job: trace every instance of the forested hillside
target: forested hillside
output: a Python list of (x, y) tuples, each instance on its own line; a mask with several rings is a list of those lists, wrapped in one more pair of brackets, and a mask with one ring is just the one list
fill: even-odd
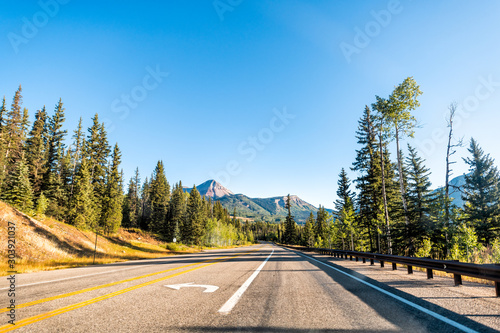
[(162, 161), (158, 161), (151, 176), (142, 180), (139, 171), (125, 184), (120, 166), (122, 157), (118, 144), (109, 144), (105, 126), (96, 114), (90, 121), (90, 125), (85, 131), (84, 122), (81, 118), (77, 127), (71, 133), (64, 126), (66, 111), (61, 98), (52, 111), (44, 106), (34, 112), (34, 121), (30, 123), (29, 110), (23, 107), (22, 89), (19, 85), (9, 107), (4, 96), (0, 110), (0, 199), (33, 216), (49, 216), (81, 229), (110, 234), (116, 232), (120, 226), (139, 228), (157, 233), (169, 242), (176, 241), (191, 244), (226, 245), (254, 241), (252, 226), (240, 223), (219, 204), (201, 197), (195, 187), (190, 194), (184, 193), (181, 182), (172, 185), (168, 182)]

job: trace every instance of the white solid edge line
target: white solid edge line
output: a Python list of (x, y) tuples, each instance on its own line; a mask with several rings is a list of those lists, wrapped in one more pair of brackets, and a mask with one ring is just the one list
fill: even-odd
[(391, 293), (385, 290), (354, 276), (334, 267), (312, 257), (304, 255), (300, 253), (292, 251), (287, 249), (289, 251), (297, 254), (301, 256), (306, 258), (311, 259), (327, 267), (345, 275), (372, 288), (385, 294), (416, 309), (421, 311), (452, 326), (465, 332), (474, 333), (478, 333), (478, 332), (454, 321), (425, 308), (401, 297)]
[(274, 249), (273, 248), (271, 253), (261, 264), (245, 282), (232, 296), (218, 311), (219, 313), (224, 314), (228, 314), (234, 307), (247, 289), (248, 288), (272, 255), (274, 251)]
[[(151, 266), (155, 264), (148, 264), (150, 265), (137, 266), (114, 270), (110, 271), (94, 273), (89, 274), (70, 277), (53, 280), (38, 282), (16, 286), (16, 289), (17, 288), (36, 285), (62, 281), (67, 280), (86, 277), (98, 275), (105, 274), (122, 271), (131, 269), (135, 268)], [(0, 290), (5, 290), (10, 288), (8, 287), (3, 287), (5, 288), (0, 288)]]

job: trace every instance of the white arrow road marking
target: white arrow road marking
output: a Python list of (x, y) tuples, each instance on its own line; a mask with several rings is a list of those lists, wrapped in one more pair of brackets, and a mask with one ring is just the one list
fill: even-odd
[(274, 251), (274, 248), (271, 253), (253, 273), (245, 282), (227, 302), (220, 308), (218, 312), (222, 314), (229, 314), (231, 310), (232, 310), (244, 293), (254, 280), (272, 255)]
[(199, 285), (195, 284), (193, 282), (181, 284), (171, 285), (166, 285), (164, 286), (172, 289), (179, 290), (183, 287), (199, 287), (204, 288), (206, 289), (202, 292), (208, 293), (212, 293), (216, 291), (216, 290), (220, 288), (218, 286), (208, 285)]

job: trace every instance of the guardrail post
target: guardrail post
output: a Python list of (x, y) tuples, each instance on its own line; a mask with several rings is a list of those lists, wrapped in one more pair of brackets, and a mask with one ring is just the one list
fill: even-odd
[(496, 297), (500, 297), (500, 283), (499, 281), (495, 281), (495, 285)]
[(355, 259), (356, 262), (360, 261), (359, 260), (358, 256), (356, 256)]
[(454, 274), (454, 280), (455, 286), (462, 285), (462, 276), (459, 274)]
[(352, 255), (350, 255), (350, 259), (352, 262), (353, 258)]
[(433, 270), (429, 268), (427, 268), (427, 279), (433, 279)]
[(397, 264), (396, 263), (392, 263), (392, 270), (397, 270)]
[(363, 257), (362, 259), (363, 263), (366, 263), (366, 258)]
[(380, 260), (380, 267), (383, 268), (384, 268), (384, 261), (382, 260)]
[(374, 259), (370, 259), (370, 265), (374, 265)]
[(410, 265), (408, 265), (407, 268), (408, 274), (413, 274), (413, 267)]

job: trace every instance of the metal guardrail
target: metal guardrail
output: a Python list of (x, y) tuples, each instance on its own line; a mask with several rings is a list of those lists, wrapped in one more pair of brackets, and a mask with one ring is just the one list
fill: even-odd
[(408, 274), (413, 274), (413, 267), (425, 268), (427, 272), (427, 278), (432, 279), (434, 270), (453, 274), (455, 285), (462, 285), (462, 276), (466, 276), (493, 281), (494, 281), (496, 296), (500, 298), (500, 265), (496, 264), (473, 264), (450, 260), (437, 260), (426, 258), (420, 258), (389, 255), (374, 253), (351, 251), (320, 248), (301, 247), (297, 246), (282, 245), (282, 246), (301, 251), (316, 252), (320, 254), (328, 255), (341, 258), (359, 261), (361, 259), (364, 264), (369, 259), (372, 266), (376, 260), (380, 263), (381, 267), (384, 267), (386, 262), (392, 264), (392, 269), (397, 271), (397, 264), (406, 265)]

